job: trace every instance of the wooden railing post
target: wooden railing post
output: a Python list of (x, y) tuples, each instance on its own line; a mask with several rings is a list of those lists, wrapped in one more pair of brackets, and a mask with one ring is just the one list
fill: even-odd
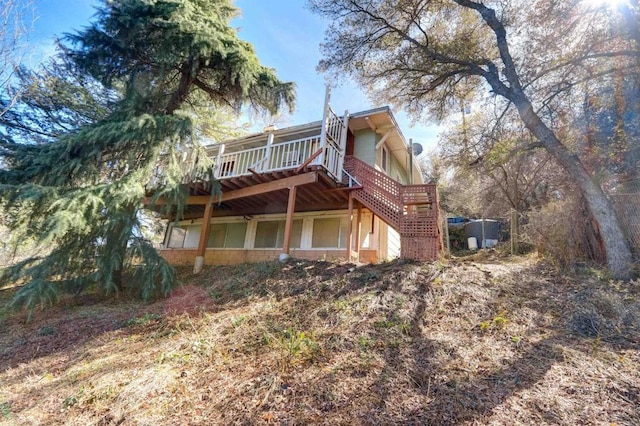
[(330, 99), (331, 89), (329, 85), (326, 85), (322, 124), (321, 126), (320, 145), (321, 150), (322, 148), (322, 152), (320, 155), (320, 164), (324, 165), (328, 169), (327, 161), (327, 157), (325, 150), (327, 142), (327, 124), (329, 112), (329, 103)]
[(356, 226), (355, 231), (355, 244), (356, 260), (360, 262), (360, 238), (362, 213), (362, 207), (361, 203), (358, 203), (357, 214)]
[(348, 129), (348, 110), (345, 110), (343, 119), (341, 132), (339, 144), (339, 148), (340, 148), (338, 165), (337, 176), (338, 181), (342, 182), (343, 172), (344, 159), (346, 152), (346, 145)]
[(352, 240), (353, 220), (353, 192), (350, 190), (348, 198), (348, 211), (347, 234), (347, 260), (351, 262), (352, 256), (352, 246), (353, 238)]
[(222, 157), (224, 153), (225, 149), (225, 145), (220, 143), (219, 147), (216, 163), (214, 167), (216, 167), (214, 174), (214, 178), (218, 179), (221, 177), (222, 171)]
[(274, 135), (271, 131), (268, 135), (266, 150), (265, 158), (265, 162), (266, 166), (264, 166), (262, 171), (269, 171), (271, 168), (270, 160), (271, 156), (272, 146), (274, 139)]

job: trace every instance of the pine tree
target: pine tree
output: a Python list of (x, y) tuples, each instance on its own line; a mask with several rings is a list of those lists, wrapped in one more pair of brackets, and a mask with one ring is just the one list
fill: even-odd
[[(240, 40), (228, 22), (237, 13), (228, 0), (112, 0), (104, 3), (96, 15), (96, 22), (81, 32), (66, 36), (60, 53), (67, 75), (55, 73), (32, 83), (40, 99), (36, 105), (26, 96), (1, 124), (0, 153), (4, 165), (0, 171), (0, 202), (12, 229), (51, 247), (49, 255), (27, 259), (2, 272), (2, 282), (24, 282), (11, 304), (29, 308), (55, 302), (63, 290), (79, 292), (96, 283), (103, 293), (133, 290), (144, 298), (169, 291), (175, 280), (174, 270), (160, 257), (140, 231), (141, 201), (157, 167), (163, 169), (163, 180), (154, 189), (155, 195), (169, 197), (180, 207), (185, 194), (183, 182), (186, 172), (181, 160), (188, 153), (195, 153), (195, 159), (201, 150), (197, 140), (197, 118), (190, 107), (196, 103), (202, 111), (202, 99), (206, 98), (210, 109), (251, 107), (274, 112), (283, 106), (293, 107), (293, 84), (281, 82), (272, 70), (260, 64), (250, 44)], [(202, 160), (198, 167), (207, 168)]]

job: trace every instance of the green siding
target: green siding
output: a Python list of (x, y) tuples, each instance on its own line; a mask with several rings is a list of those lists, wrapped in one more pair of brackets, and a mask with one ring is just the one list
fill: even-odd
[[(382, 170), (382, 149), (374, 149), (379, 140), (383, 137), (369, 129), (362, 129), (354, 132), (354, 138), (355, 142), (354, 151), (354, 156), (370, 165)], [(408, 170), (405, 169), (405, 164), (407, 160), (403, 158), (398, 160), (390, 150), (389, 152), (390, 162), (388, 175), (394, 179), (398, 180), (403, 184), (409, 184)], [(403, 152), (400, 156), (404, 156)]]
[(354, 131), (354, 156), (372, 166), (376, 166), (376, 157), (375, 146), (379, 138), (372, 130), (366, 129)]
[(390, 155), (391, 159), (391, 165), (389, 175), (394, 179), (398, 181), (403, 184), (409, 184), (408, 173), (404, 168), (401, 163), (394, 155)]

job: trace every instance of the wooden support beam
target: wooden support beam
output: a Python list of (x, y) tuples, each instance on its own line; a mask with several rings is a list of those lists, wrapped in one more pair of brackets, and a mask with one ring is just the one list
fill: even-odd
[(347, 235), (347, 256), (349, 262), (352, 258), (352, 239), (353, 217), (353, 193), (351, 191), (348, 198), (348, 212)]
[(368, 126), (375, 132), (378, 130), (371, 120), (369, 116), (365, 117), (365, 120)]
[(289, 256), (290, 246), (291, 232), (293, 220), (293, 216), (295, 209), (295, 205), (297, 186), (293, 186), (289, 188), (289, 194), (287, 208), (287, 212), (286, 216), (285, 225), (283, 247), (283, 253)]
[(360, 248), (360, 236), (362, 212), (362, 204), (358, 202), (357, 213), (356, 225), (355, 234), (355, 251), (357, 254), (356, 258), (358, 262), (360, 260), (359, 256)]
[(351, 191), (355, 189), (360, 189), (363, 187), (361, 186), (353, 186), (351, 187), (340, 187), (336, 188), (326, 189), (321, 192), (325, 193), (329, 193), (340, 192)]
[(394, 130), (391, 130), (387, 131), (376, 145), (375, 148), (376, 150), (380, 148), (386, 141), (390, 135), (391, 135)]
[(319, 149), (314, 153), (299, 166), (295, 171), (296, 174), (301, 172), (306, 167), (322, 153), (322, 149)]
[(198, 247), (196, 252), (196, 256), (193, 273), (198, 274), (202, 269), (204, 265), (204, 256), (208, 241), (209, 235), (211, 215), (213, 209), (213, 205), (210, 201), (206, 206), (201, 227), (199, 240)]
[(255, 179), (259, 181), (260, 182), (265, 182), (265, 179), (257, 172), (253, 169), (252, 168), (248, 168), (248, 171), (251, 172)]
[[(240, 198), (249, 197), (296, 186), (318, 182), (318, 172), (309, 172), (304, 174), (287, 177), (274, 181), (255, 185), (248, 187), (225, 192), (214, 197), (213, 202), (224, 202)], [(189, 196), (186, 201), (186, 205), (204, 205), (208, 203), (212, 200), (212, 196), (207, 195), (203, 196)], [(161, 196), (153, 205), (165, 205), (168, 201)], [(152, 197), (146, 197), (142, 200), (145, 205), (151, 204)]]

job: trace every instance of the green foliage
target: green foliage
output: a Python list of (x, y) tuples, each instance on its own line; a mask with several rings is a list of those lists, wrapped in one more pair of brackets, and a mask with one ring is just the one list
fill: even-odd
[(56, 329), (52, 326), (48, 325), (40, 328), (37, 333), (38, 336), (52, 336), (57, 334), (57, 333)]
[(78, 404), (79, 401), (77, 396), (73, 395), (73, 396), (66, 397), (63, 401), (63, 407), (68, 409), (69, 408), (73, 407), (74, 405)]
[(11, 305), (31, 309), (56, 303), (62, 291), (80, 292), (97, 283), (104, 294), (125, 291), (145, 299), (169, 293), (176, 275), (144, 236), (141, 200), (151, 194), (152, 201), (165, 196), (180, 217), (186, 195), (185, 178), (195, 176), (209, 178), (209, 164), (198, 140), (199, 133), (213, 125), (210, 121), (200, 127), (198, 113), (221, 110), (222, 116), (245, 105), (275, 113), (282, 105), (293, 106), (293, 84), (280, 82), (272, 69), (261, 66), (251, 46), (238, 38), (228, 21), (237, 13), (228, 0), (121, 0), (105, 2), (98, 12), (96, 22), (79, 33), (66, 36), (57, 59), (40, 72), (21, 71), (20, 79), (25, 95), (0, 121), (0, 210), (6, 213), (5, 221), (11, 232), (51, 248), (50, 253), (23, 261), (2, 272), (0, 285), (12, 282), (24, 283)]
[(284, 349), (287, 363), (293, 363), (296, 361), (311, 361), (317, 357), (320, 354), (321, 350), (313, 334), (295, 330), (291, 327), (290, 327), (282, 331), (282, 332), (278, 339), (279, 346)]
[(162, 320), (162, 316), (155, 314), (151, 313), (147, 313), (142, 316), (129, 319), (125, 322), (125, 326), (129, 327), (134, 326), (144, 325)]
[(0, 403), (0, 414), (1, 412), (3, 418), (5, 419), (9, 419), (11, 416), (11, 412), (9, 403), (5, 402), (1, 402), (3, 403)]
[(508, 321), (506, 315), (506, 311), (503, 311), (495, 316), (493, 319), (484, 321), (480, 323), (479, 328), (481, 332), (486, 332), (503, 329)]

